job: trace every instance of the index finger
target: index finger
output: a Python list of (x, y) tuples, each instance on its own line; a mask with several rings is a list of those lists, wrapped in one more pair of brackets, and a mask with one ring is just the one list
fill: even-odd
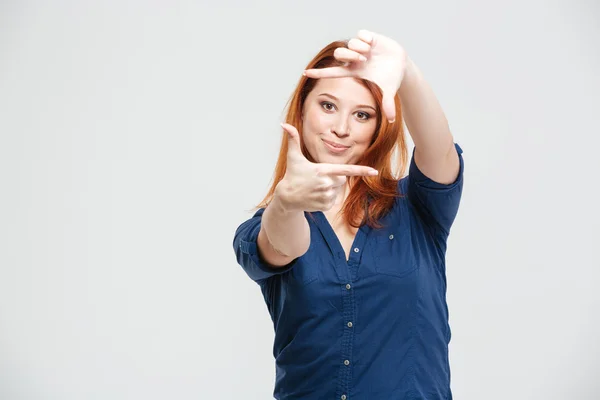
[(309, 78), (319, 79), (322, 78), (332, 78), (351, 77), (355, 74), (346, 67), (337, 66), (337, 67), (318, 68), (308, 69), (302, 73)]
[(323, 174), (345, 176), (375, 176), (379, 174), (377, 170), (367, 166), (354, 165), (340, 164), (319, 164), (319, 171)]

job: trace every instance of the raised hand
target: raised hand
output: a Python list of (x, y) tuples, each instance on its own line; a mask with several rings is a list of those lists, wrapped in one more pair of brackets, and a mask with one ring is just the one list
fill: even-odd
[(281, 124), (288, 135), (287, 171), (277, 186), (276, 193), (285, 209), (289, 211), (326, 211), (332, 208), (340, 191), (346, 183), (346, 176), (372, 176), (377, 175), (378, 171), (370, 167), (356, 165), (315, 163), (311, 162), (302, 154), (299, 134), (296, 128), (289, 124)]
[(396, 116), (394, 98), (403, 79), (408, 59), (405, 49), (391, 38), (365, 30), (360, 30), (356, 38), (352, 38), (348, 44), (348, 48), (340, 47), (335, 50), (334, 56), (337, 60), (348, 63), (348, 66), (316, 69), (309, 69), (304, 72), (307, 77), (314, 78), (355, 77), (369, 80), (379, 86), (383, 94), (383, 111), (390, 122), (394, 122)]

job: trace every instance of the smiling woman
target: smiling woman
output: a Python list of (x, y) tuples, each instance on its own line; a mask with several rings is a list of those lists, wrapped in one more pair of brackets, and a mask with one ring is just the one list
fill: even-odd
[[(454, 143), (435, 97), (404, 50), (390, 38), (362, 30), (355, 39), (330, 43), (309, 64), (291, 98), (273, 184), (253, 217), (242, 223), (235, 232), (233, 244), (238, 263), (260, 287), (275, 327), (276, 399), (451, 399), (448, 347), (450, 336), (446, 298), (445, 262), (446, 242), (459, 206), (463, 182), (463, 161), (460, 147)], [(400, 104), (409, 110), (404, 117), (416, 147), (409, 166)]]
[[(383, 94), (378, 84), (356, 76), (316, 79), (304, 75), (300, 80), (290, 100), (286, 121), (291, 125), (287, 129), (299, 130), (303, 133), (297, 137), (303, 158), (313, 163), (369, 166), (378, 171), (378, 179), (369, 179), (363, 176), (349, 176), (349, 185), (331, 187), (326, 185), (313, 193), (322, 203), (333, 202), (340, 206), (329, 210), (332, 215), (340, 214), (354, 228), (358, 228), (366, 217), (371, 226), (378, 226), (378, 219), (389, 211), (397, 194), (397, 181), (407, 168), (408, 152), (402, 124), (390, 124), (381, 114)], [(349, 63), (335, 57), (339, 49), (348, 47), (349, 41), (335, 41), (321, 50), (307, 66), (307, 70), (341, 67)], [(282, 142), (272, 185), (259, 207), (264, 208), (270, 203), (289, 166), (290, 135), (283, 135)], [(395, 115), (402, 116), (400, 102), (395, 102), (393, 106)], [(370, 196), (369, 212), (365, 215), (363, 201)], [(340, 151), (339, 146), (348, 147), (348, 151)], [(399, 155), (395, 158), (391, 155), (396, 149)], [(319, 204), (315, 210), (324, 211)]]

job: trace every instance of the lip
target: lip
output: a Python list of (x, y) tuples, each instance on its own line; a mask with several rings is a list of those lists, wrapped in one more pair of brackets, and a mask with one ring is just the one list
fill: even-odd
[(334, 153), (337, 154), (345, 152), (349, 147), (350, 146), (346, 146), (340, 145), (336, 143), (322, 139), (326, 147), (329, 151)]

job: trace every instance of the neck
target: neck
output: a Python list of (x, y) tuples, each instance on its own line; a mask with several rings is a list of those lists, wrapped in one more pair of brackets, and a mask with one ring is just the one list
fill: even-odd
[(338, 192), (338, 194), (335, 203), (335, 207), (341, 207), (345, 201), (350, 189), (348, 181), (343, 187), (342, 186)]

